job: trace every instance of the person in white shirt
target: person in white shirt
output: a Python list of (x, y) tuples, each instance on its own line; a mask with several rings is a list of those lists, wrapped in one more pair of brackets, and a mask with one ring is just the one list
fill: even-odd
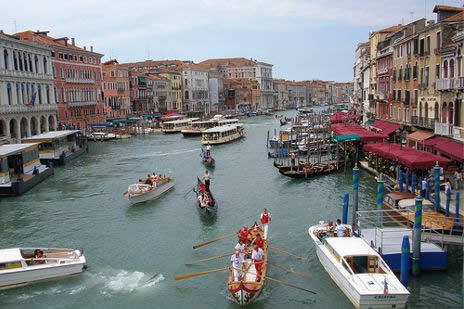
[(239, 239), (239, 241), (235, 247), (235, 250), (238, 250), (243, 261), (245, 257), (245, 245), (242, 239)]
[(208, 144), (206, 147), (206, 157), (210, 157), (211, 147), (212, 149), (211, 145)]
[(261, 278), (261, 270), (263, 262), (264, 251), (256, 245), (255, 246), (252, 252), (252, 260), (253, 260), (256, 271), (256, 281), (259, 282), (260, 282)]
[(235, 253), (231, 256), (232, 268), (233, 266), (234, 281), (239, 281), (241, 278), (243, 273), (242, 271), (243, 259), (240, 254), (240, 252), (239, 250), (235, 250)]
[(345, 228), (342, 224), (340, 219), (337, 219), (336, 224), (336, 229), (337, 237), (344, 237), (344, 234)]
[(209, 174), (208, 170), (206, 170), (204, 175), (203, 178), (205, 182), (205, 191), (210, 192), (210, 178), (211, 178)]

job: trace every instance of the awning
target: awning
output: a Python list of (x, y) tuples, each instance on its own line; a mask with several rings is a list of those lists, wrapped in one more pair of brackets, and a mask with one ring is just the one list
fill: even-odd
[(446, 143), (450, 140), (449, 139), (442, 137), (436, 137), (425, 141), (424, 144), (425, 147), (428, 147), (433, 149), (433, 147), (439, 144)]
[(91, 127), (94, 128), (108, 128), (106, 127), (110, 126), (110, 124), (104, 123), (100, 124), (92, 124)]
[(407, 139), (413, 141), (417, 142), (421, 142), (430, 138), (434, 136), (434, 134), (429, 132), (418, 130), (410, 134), (408, 134)]
[(372, 125), (375, 121), (373, 120), (369, 120), (365, 122), (365, 125), (368, 126)]
[(337, 136), (342, 135), (351, 135), (358, 134), (361, 142), (383, 142), (384, 139), (388, 138), (388, 136), (384, 134), (377, 133), (370, 131), (359, 125), (355, 124), (332, 124), (331, 129)]
[(406, 147), (401, 147), (397, 144), (383, 143), (378, 144), (369, 144), (364, 146), (364, 151), (371, 152), (385, 158), (396, 162), (411, 169), (428, 169), (434, 167), (438, 161), (439, 166), (444, 167), (450, 164), (450, 160), (441, 156), (435, 155), (431, 153), (410, 148)]
[(464, 162), (464, 144), (462, 144), (453, 140), (448, 140), (448, 142), (444, 143), (437, 144), (437, 145), (433, 147), (433, 149), (455, 160), (460, 162)]
[(401, 127), (398, 124), (380, 120), (376, 120), (371, 126), (371, 128), (375, 129), (378, 133), (383, 133), (381, 134), (389, 135)]

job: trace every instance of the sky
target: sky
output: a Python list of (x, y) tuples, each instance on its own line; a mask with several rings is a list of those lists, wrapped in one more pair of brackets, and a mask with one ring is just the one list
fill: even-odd
[(318, 79), (340, 81), (353, 81), (354, 50), (357, 44), (368, 40), (369, 32), (421, 18), (436, 19), (433, 8), (436, 4), (459, 6), (464, 6), (464, 0), (433, 1), (429, 0), (218, 0), (123, 0), (79, 0), (75, 1), (25, 0), (18, 2), (11, 0), (3, 0), (0, 12), (0, 29), (9, 34), (27, 30), (48, 30), (50, 36), (75, 38), (78, 46), (93, 46), (95, 51), (105, 55), (104, 60), (116, 58), (120, 63), (146, 60), (177, 59), (199, 62), (208, 58), (246, 57), (273, 64), (273, 77), (291, 80), (303, 80)]

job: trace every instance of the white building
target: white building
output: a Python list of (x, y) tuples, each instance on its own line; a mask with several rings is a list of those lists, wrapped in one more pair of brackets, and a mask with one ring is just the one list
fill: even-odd
[(268, 110), (273, 109), (273, 86), (272, 69), (273, 65), (262, 62), (256, 62), (256, 79), (260, 85), (261, 93), (261, 97), (260, 108), (264, 110)]
[(14, 142), (19, 142), (21, 138), (28, 137), (56, 129), (57, 119), (57, 108), (53, 80), (51, 49), (34, 43), (20, 40), (13, 36), (8, 35), (0, 31), (0, 136)]
[(182, 70), (182, 76), (184, 111), (195, 112), (202, 112), (205, 114), (210, 114), (211, 106), (209, 100), (209, 87), (208, 74), (207, 70), (201, 68), (195, 65), (185, 65)]

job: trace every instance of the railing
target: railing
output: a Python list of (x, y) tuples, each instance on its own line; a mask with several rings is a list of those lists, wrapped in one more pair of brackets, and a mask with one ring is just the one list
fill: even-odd
[(437, 134), (447, 136), (451, 136), (453, 133), (453, 124), (435, 122), (434, 129), (434, 133)]
[(14, 70), (10, 70), (0, 69), (0, 75), (3, 75), (17, 77), (22, 77), (38, 79), (50, 80), (54, 80), (52, 74), (37, 73), (33, 72), (29, 72)]
[(58, 108), (56, 104), (37, 104), (33, 105), (0, 105), (0, 114), (18, 113), (27, 112), (56, 112)]
[(67, 78), (69, 77), (65, 78), (65, 81), (69, 83), (89, 84), (91, 84), (95, 83), (95, 79), (76, 78)]
[(463, 127), (459, 127), (455, 126), (454, 125), (452, 134), (453, 138), (464, 140), (464, 129)]
[(411, 124), (418, 126), (425, 127), (425, 128), (434, 129), (434, 127), (435, 119), (422, 117), (416, 116), (412, 116), (411, 119)]
[(90, 106), (97, 105), (97, 102), (95, 101), (77, 101), (75, 102), (68, 102), (68, 105), (71, 107), (75, 107)]

